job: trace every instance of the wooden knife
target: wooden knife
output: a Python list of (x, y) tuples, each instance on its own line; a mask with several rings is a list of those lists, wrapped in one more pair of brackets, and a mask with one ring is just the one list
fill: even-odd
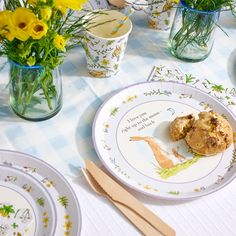
[(175, 230), (172, 228), (159, 217), (147, 208), (139, 201), (114, 180), (105, 173), (99, 168), (91, 161), (89, 160), (85, 160), (86, 169), (109, 196), (112, 200), (125, 206), (132, 210), (142, 218), (144, 219), (162, 234), (166, 236), (172, 236), (176, 235)]

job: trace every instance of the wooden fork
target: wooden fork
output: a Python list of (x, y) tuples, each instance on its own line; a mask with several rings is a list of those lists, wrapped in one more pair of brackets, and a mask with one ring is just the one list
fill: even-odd
[(133, 223), (144, 235), (151, 236), (162, 236), (164, 235), (159, 232), (153, 227), (144, 219), (138, 215), (133, 211), (127, 207), (122, 204), (115, 201), (111, 199), (102, 188), (96, 181), (93, 177), (86, 169), (82, 168), (81, 169), (83, 174), (86, 180), (90, 186), (94, 191), (95, 192), (100, 195), (107, 198), (109, 200), (129, 219), (129, 221)]

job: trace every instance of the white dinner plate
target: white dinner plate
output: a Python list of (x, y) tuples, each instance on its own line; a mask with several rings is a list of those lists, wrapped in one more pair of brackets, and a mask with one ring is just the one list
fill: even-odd
[[(122, 182), (130, 187), (143, 193), (155, 197), (169, 199), (189, 199), (205, 195), (213, 192), (221, 188), (230, 182), (235, 177), (236, 167), (236, 155), (235, 142), (226, 150), (222, 153), (208, 157), (200, 157), (192, 153), (184, 140), (174, 142), (170, 139), (169, 130), (169, 125), (177, 116), (181, 116), (193, 113), (196, 115), (202, 111), (208, 111), (212, 109), (221, 114), (228, 120), (235, 133), (236, 127), (235, 116), (231, 111), (212, 96), (198, 89), (185, 84), (170, 82), (162, 82), (146, 82), (130, 86), (120, 91), (107, 100), (101, 107), (97, 113), (93, 125), (93, 140), (95, 148), (99, 157), (107, 169), (117, 178)], [(169, 169), (160, 167), (156, 159), (150, 144), (147, 141), (147, 137), (151, 139), (153, 144), (157, 144), (161, 147), (162, 151), (166, 153), (175, 166)], [(139, 137), (139, 141), (134, 141), (134, 137)], [(173, 150), (177, 151), (177, 156), (173, 154)]]
[(21, 235), (22, 236), (74, 236), (80, 235), (81, 229), (81, 213), (78, 201), (72, 189), (63, 176), (52, 167), (46, 163), (34, 157), (23, 153), (5, 150), (0, 150), (0, 235), (5, 236)]
[[(54, 204), (48, 192), (40, 185), (38, 181), (26, 173), (8, 166), (0, 165), (0, 225), (1, 225), (0, 229), (1, 235), (7, 235), (11, 236), (16, 235), (54, 235), (56, 227), (56, 209)], [(44, 220), (44, 215), (46, 211), (48, 220), (45, 225)], [(44, 208), (39, 204), (42, 199), (43, 199)]]

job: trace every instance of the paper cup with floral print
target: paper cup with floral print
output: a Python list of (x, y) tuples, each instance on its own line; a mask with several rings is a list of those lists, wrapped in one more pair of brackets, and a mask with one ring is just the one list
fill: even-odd
[(119, 71), (121, 62), (124, 55), (125, 50), (127, 43), (129, 34), (132, 29), (132, 24), (129, 18), (124, 23), (119, 29), (116, 33), (112, 33), (122, 19), (124, 19), (125, 15), (115, 10), (103, 10), (104, 14), (98, 14), (96, 18), (92, 20), (91, 25), (97, 26), (90, 28), (86, 33), (84, 47), (86, 52), (87, 66), (89, 73), (94, 77), (101, 78), (110, 77), (117, 74)]
[(179, 1), (175, 0), (148, 0), (148, 6), (146, 10), (146, 12), (148, 16), (148, 24), (150, 28), (161, 30), (169, 30), (171, 26), (173, 21), (176, 8), (175, 9), (176, 3)]

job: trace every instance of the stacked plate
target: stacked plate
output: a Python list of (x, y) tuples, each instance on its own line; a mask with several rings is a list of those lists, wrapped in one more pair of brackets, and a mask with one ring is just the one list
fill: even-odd
[(56, 236), (54, 235), (69, 236), (80, 235), (81, 225), (81, 213), (79, 205), (75, 195), (71, 187), (61, 174), (60, 174), (53, 168), (46, 163), (34, 157), (21, 153), (4, 150), (0, 150), (0, 235), (4, 236), (15, 235)]

